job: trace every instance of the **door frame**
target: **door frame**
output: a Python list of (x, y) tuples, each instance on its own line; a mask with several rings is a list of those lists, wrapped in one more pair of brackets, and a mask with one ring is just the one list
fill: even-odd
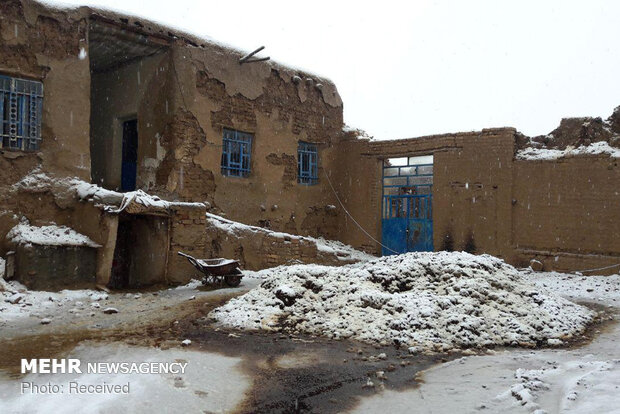
[(399, 157), (406, 158), (406, 163), (399, 165), (389, 165), (383, 159), (382, 172), (382, 195), (381, 212), (382, 254), (386, 255), (406, 253), (412, 251), (434, 251), (432, 209), (433, 163), (421, 163), (414, 157)]

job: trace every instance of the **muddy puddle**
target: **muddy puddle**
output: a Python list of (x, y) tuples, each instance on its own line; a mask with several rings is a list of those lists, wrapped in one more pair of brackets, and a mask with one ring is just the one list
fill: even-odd
[(311, 337), (261, 333), (247, 333), (207, 330), (198, 325), (193, 327), (179, 327), (198, 349), (243, 358), (242, 369), (253, 378), (254, 386), (239, 409), (239, 413), (332, 413), (341, 412), (356, 405), (358, 398), (373, 394), (383, 388), (397, 390), (417, 386), (416, 374), (437, 363), (460, 355), (411, 356), (405, 351), (392, 348), (379, 348), (351, 341), (333, 341)]
[[(402, 390), (420, 385), (420, 372), (438, 363), (444, 362), (463, 356), (459, 354), (441, 355), (409, 355), (406, 349), (387, 347), (380, 348), (353, 341), (337, 341), (314, 337), (261, 332), (242, 332), (215, 328), (204, 316), (237, 294), (223, 294), (165, 309), (168, 317), (149, 324), (119, 326), (114, 329), (100, 330), (68, 330), (44, 335), (23, 337), (0, 341), (0, 369), (18, 378), (20, 358), (57, 358), (65, 356), (80, 342), (89, 340), (166, 348), (179, 346), (179, 339), (190, 339), (192, 343), (190, 349), (221, 354), (242, 359), (241, 369), (253, 379), (253, 386), (237, 409), (239, 413), (329, 413), (342, 412), (354, 407), (361, 397), (369, 396), (382, 390)], [(587, 304), (601, 315), (582, 337), (565, 344), (569, 348), (583, 346), (617, 323), (617, 310)], [(217, 381), (217, 378), (205, 378), (205, 381)]]

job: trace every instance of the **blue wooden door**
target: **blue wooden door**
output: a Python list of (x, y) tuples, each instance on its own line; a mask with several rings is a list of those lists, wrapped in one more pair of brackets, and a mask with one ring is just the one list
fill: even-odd
[(123, 192), (134, 191), (136, 187), (137, 169), (137, 152), (138, 140), (137, 119), (127, 121), (123, 122), (122, 155), (121, 182), (121, 191)]
[(383, 255), (399, 254), (414, 251), (433, 251), (432, 194), (432, 164), (416, 165), (409, 163), (400, 166), (384, 165), (383, 181), (382, 232)]

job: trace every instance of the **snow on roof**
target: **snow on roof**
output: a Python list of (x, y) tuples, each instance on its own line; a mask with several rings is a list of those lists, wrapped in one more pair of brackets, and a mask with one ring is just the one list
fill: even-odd
[(486, 255), (477, 256), (460, 252), (438, 252), (434, 253), (413, 253), (385, 257), (342, 267), (311, 265), (282, 266), (260, 273), (269, 274), (260, 286), (216, 309), (210, 315), (222, 325), (233, 328), (277, 330), (338, 338), (349, 338), (382, 345), (397, 344), (413, 347), (413, 351), (447, 351), (455, 348), (529, 344), (534, 345), (553, 339), (565, 339), (581, 333), (594, 316), (594, 312), (529, 283), (518, 270), (499, 259)]
[(620, 158), (620, 149), (612, 147), (605, 141), (593, 143), (587, 146), (581, 146), (577, 148), (572, 147), (568, 147), (564, 150), (552, 149), (526, 148), (517, 152), (516, 158), (520, 160), (556, 160), (562, 158), (591, 155), (592, 156), (608, 156), (614, 158)]
[(51, 225), (39, 227), (22, 223), (12, 228), (6, 237), (15, 243), (25, 245), (29, 244), (45, 246), (73, 246), (78, 247), (80, 246), (97, 248), (102, 247), (86, 236), (81, 234), (70, 228), (65, 226), (61, 226)]
[(353, 127), (346, 124), (342, 127), (342, 131), (346, 134), (353, 134), (355, 135), (357, 139), (366, 140), (371, 140), (374, 138), (368, 134), (365, 130), (358, 128)]
[(333, 254), (341, 260), (346, 261), (352, 260), (357, 261), (365, 261), (375, 259), (376, 257), (356, 249), (339, 241), (329, 240), (307, 236), (302, 236), (281, 232), (274, 231), (260, 227), (248, 225), (223, 218), (223, 217), (210, 213), (206, 213), (208, 224), (226, 232), (238, 236), (242, 236), (244, 232), (258, 232), (275, 238), (286, 239), (307, 240), (316, 244), (317, 250), (326, 253)]

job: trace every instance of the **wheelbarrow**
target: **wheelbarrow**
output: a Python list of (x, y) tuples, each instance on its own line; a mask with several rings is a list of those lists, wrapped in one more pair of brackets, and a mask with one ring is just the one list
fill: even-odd
[(229, 287), (237, 287), (241, 282), (243, 275), (239, 268), (239, 262), (235, 260), (222, 258), (210, 259), (198, 259), (182, 252), (178, 252), (179, 255), (184, 257), (199, 271), (205, 275), (202, 282), (204, 285), (221, 283), (223, 280)]

